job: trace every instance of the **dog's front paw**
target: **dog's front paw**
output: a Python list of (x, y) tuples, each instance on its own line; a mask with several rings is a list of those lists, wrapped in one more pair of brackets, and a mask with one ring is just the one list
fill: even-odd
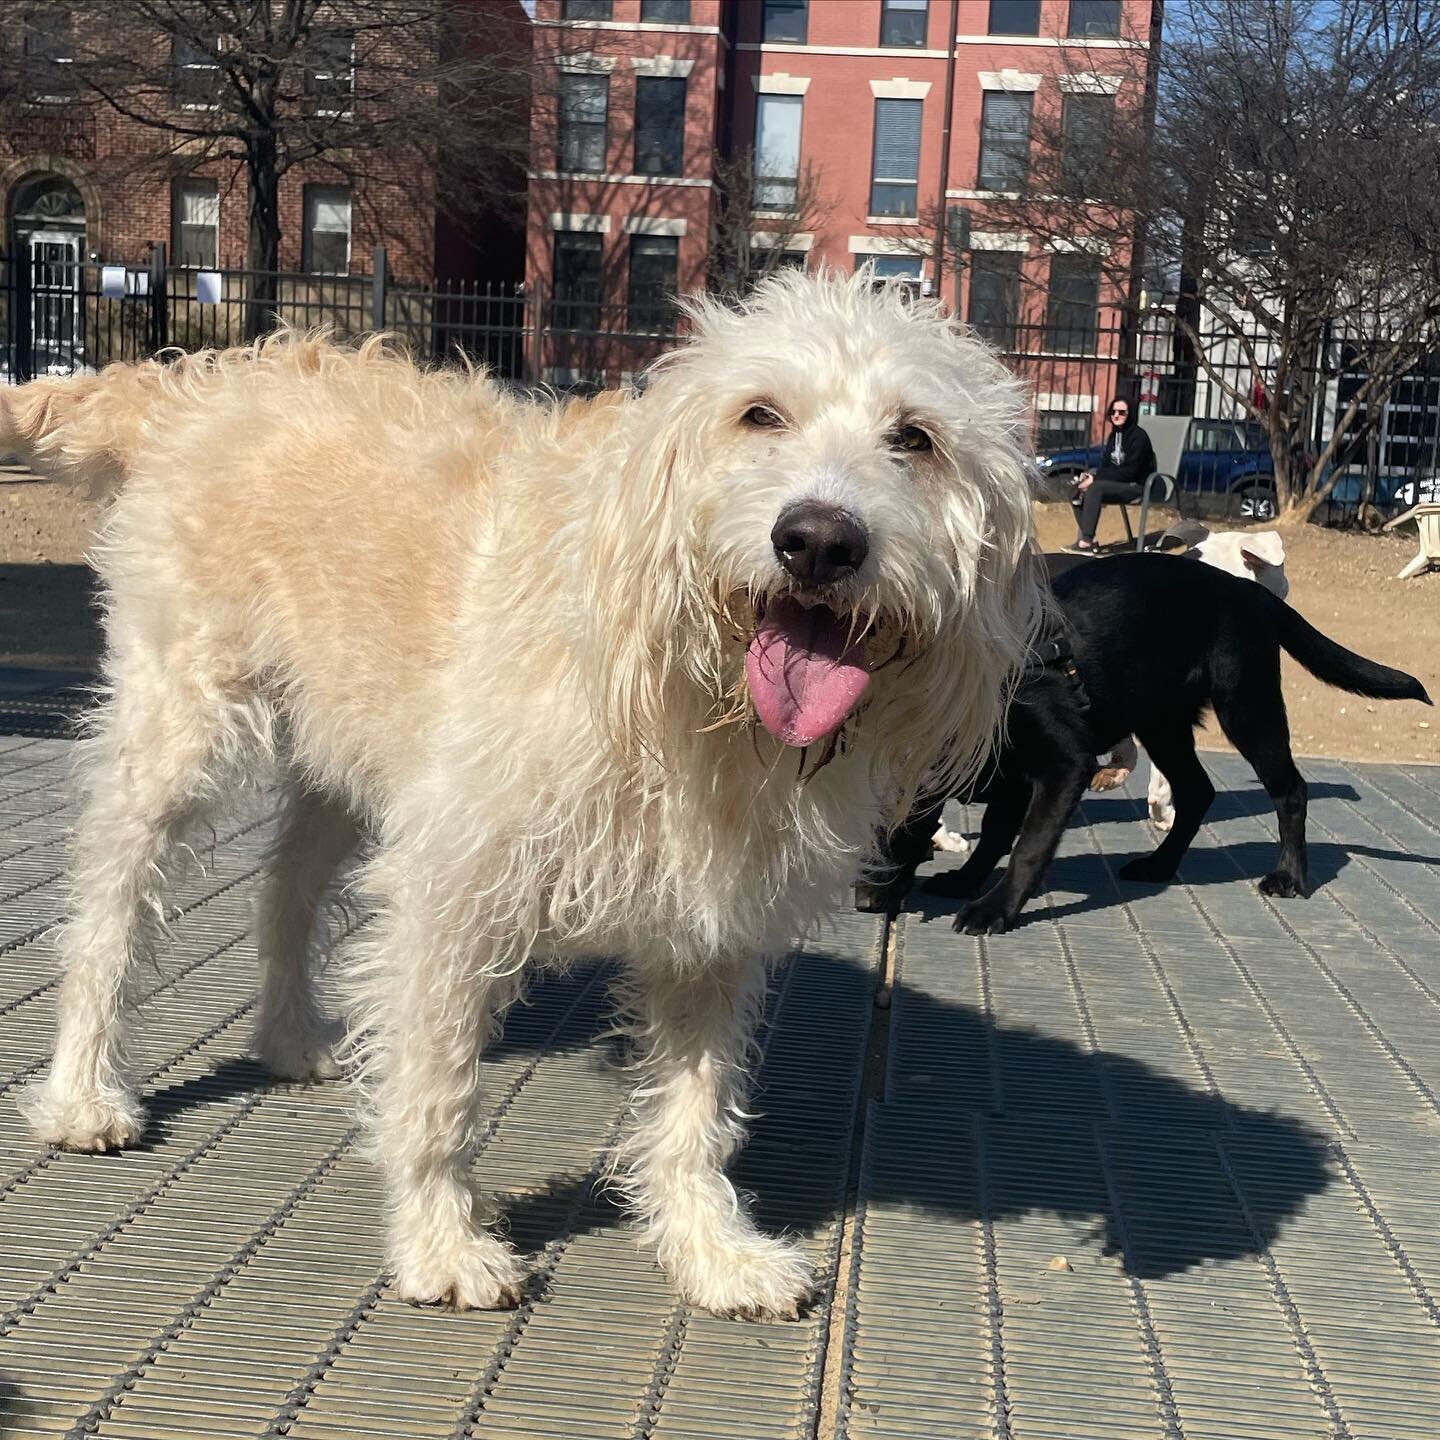
[(1156, 884), (1165, 883), (1173, 879), (1175, 872), (1174, 865), (1157, 861), (1154, 854), (1137, 858), (1127, 863), (1119, 869), (1118, 874), (1121, 879), (1134, 882)]
[(1173, 806), (1164, 802), (1150, 801), (1149, 806), (1149, 819), (1154, 828), (1163, 832), (1167, 832), (1172, 829), (1177, 814)]
[(393, 1285), (399, 1297), (413, 1304), (439, 1306), (453, 1310), (510, 1309), (519, 1305), (528, 1274), (522, 1260), (508, 1246), (486, 1233), (450, 1245), (396, 1258)]
[(342, 1037), (342, 1026), (332, 1020), (310, 1031), (278, 1024), (258, 1029), (254, 1048), (261, 1065), (272, 1075), (279, 1079), (303, 1082), (325, 1081), (340, 1077), (344, 1070), (335, 1054)]
[(956, 855), (968, 855), (971, 849), (971, 841), (959, 833), (941, 825), (936, 831), (932, 839), (933, 846), (936, 851)]
[(899, 914), (913, 886), (913, 872), (907, 872), (884, 881), (862, 880), (855, 885), (855, 910), (867, 913)]
[(754, 1233), (735, 1243), (720, 1245), (689, 1256), (674, 1267), (676, 1282), (686, 1303), (721, 1317), (748, 1320), (797, 1320), (801, 1307), (813, 1294), (816, 1281), (814, 1269), (797, 1243)]
[(1303, 880), (1286, 871), (1277, 871), (1269, 874), (1259, 881), (1258, 887), (1261, 893), (1267, 896), (1279, 898), (1307, 898), (1308, 888)]
[(988, 895), (963, 906), (952, 924), (957, 932), (972, 935), (994, 935), (1004, 933), (1013, 925), (1015, 916), (1011, 915), (1001, 900), (992, 898)]
[(47, 1143), (75, 1152), (94, 1153), (113, 1151), (137, 1144), (144, 1131), (144, 1112), (138, 1098), (129, 1092), (113, 1091), (103, 1095), (58, 1093), (47, 1080), (21, 1096), (21, 1108), (38, 1137)]

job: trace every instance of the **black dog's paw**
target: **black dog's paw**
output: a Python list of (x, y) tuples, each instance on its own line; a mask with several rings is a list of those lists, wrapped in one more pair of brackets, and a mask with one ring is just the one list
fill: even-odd
[(969, 903), (960, 910), (952, 924), (956, 932), (971, 935), (994, 935), (1006, 932), (1013, 922), (1013, 917), (1008, 914), (1003, 904), (987, 896)]
[(1123, 865), (1118, 872), (1119, 878), (1134, 882), (1156, 884), (1166, 883), (1173, 879), (1175, 871), (1174, 866), (1161, 862), (1157, 863), (1154, 855), (1137, 858)]
[(964, 867), (960, 869), (942, 872), (929, 877), (922, 882), (921, 888), (925, 893), (951, 899), (968, 899), (974, 896), (979, 888), (978, 884), (966, 878)]
[(1276, 871), (1259, 880), (1258, 887), (1261, 893), (1267, 896), (1282, 898), (1307, 898), (1308, 890), (1303, 881), (1288, 872)]

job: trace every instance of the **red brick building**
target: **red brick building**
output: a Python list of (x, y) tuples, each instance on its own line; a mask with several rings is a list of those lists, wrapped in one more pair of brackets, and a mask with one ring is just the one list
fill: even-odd
[[(1092, 360), (1124, 297), (1110, 279), (1125, 260), (1102, 265), (1087, 237), (1048, 243), (986, 223), (986, 207), (1030, 161), (1031, 134), (1063, 116), (1064, 128), (1104, 126), (1113, 106), (1141, 105), (1160, 6), (1149, 0), (688, 0), (538, 0), (535, 31), (538, 69), (527, 231), (527, 278), (581, 324), (638, 334), (659, 290), (690, 290), (703, 284), (719, 211), (717, 156), (753, 155), (753, 243), (783, 249), (787, 262), (849, 269), (871, 262), (880, 274), (911, 276), (927, 294), (936, 290), (936, 226), (959, 223), (962, 264), (942, 244), (939, 294), (1007, 351), (1040, 348), (1051, 363), (1037, 393), (1037, 425), (1049, 442), (1086, 430), (1108, 380)], [(1066, 357), (1093, 357), (1083, 381)]]
[[(241, 269), (246, 266), (249, 198), (243, 166), (203, 157), (204, 145), (126, 118), (66, 78), (65, 67), (77, 53), (72, 18), (64, 5), (11, 6), (0, 17), (0, 44), (23, 56), (30, 82), (0, 96), (0, 206), (4, 217), (3, 250), (20, 257), (30, 250), (58, 261), (141, 262), (156, 242), (167, 244), (172, 262), (199, 268)], [(360, 182), (325, 163), (295, 166), (280, 181), (280, 269), (329, 275), (369, 272), (374, 246), (385, 244), (395, 279), (422, 285), (441, 275), (474, 273), (476, 256), (438, 206), (435, 176), (382, 152), (365, 160)], [(336, 29), (334, 45), (318, 44), (302, 82), (313, 112), (343, 120), (356, 95), (357, 42), (354, 33)], [(172, 71), (171, 103), (177, 120), (206, 109), (219, 76), (214, 64), (175, 41), (165, 54)], [(506, 12), (518, 65), (529, 57), (529, 25), (519, 0), (472, 0)], [(520, 271), (518, 234), (514, 264), (498, 263), (497, 278)], [(55, 83), (36, 82), (48, 72)]]

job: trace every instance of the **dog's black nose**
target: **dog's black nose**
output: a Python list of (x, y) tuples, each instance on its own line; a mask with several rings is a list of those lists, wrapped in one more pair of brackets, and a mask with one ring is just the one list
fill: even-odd
[(868, 555), (868, 533), (856, 518), (835, 506), (818, 502), (802, 502), (787, 508), (780, 516), (771, 532), (771, 539), (779, 562), (793, 577), (808, 586), (818, 586), (841, 580), (857, 571)]

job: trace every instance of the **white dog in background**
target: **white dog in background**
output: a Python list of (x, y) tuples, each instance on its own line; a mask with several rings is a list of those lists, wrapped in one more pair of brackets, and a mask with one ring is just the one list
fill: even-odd
[(510, 399), (483, 377), (421, 372), (374, 341), (355, 351), (285, 336), (245, 350), (34, 383), (0, 399), (0, 443), (111, 495), (96, 558), (106, 589), (107, 695), (86, 748), (55, 1062), (27, 1108), (42, 1137), (75, 1150), (104, 1150), (138, 1141), (144, 1117), (124, 1056), (128, 999), (159, 908), (161, 877), (193, 827), (234, 788), (279, 773), (288, 794), (260, 921), (259, 1054), (282, 1076), (334, 1073), (305, 958), (317, 899), (364, 827), (375, 847), (362, 878), (379, 909), (355, 977), (357, 1049), (373, 1150), (387, 1177), (389, 1259), (402, 1297), (474, 1308), (515, 1302), (525, 1274), (521, 1258), (480, 1224), (467, 1168), (481, 1111), (478, 1058), (535, 957), (616, 954), (628, 1020), (644, 1056), (617, 1162), (628, 1196), (685, 1299), (721, 1315), (793, 1316), (814, 1278), (797, 1243), (761, 1234), (723, 1172), (743, 1136), (747, 1054), (769, 959), (781, 955), (855, 879), (879, 825), (905, 814), (936, 754), (952, 790), (982, 763), (1044, 601), (1033, 571), (1022, 387), (939, 311), (870, 280), (784, 274), (737, 310), (697, 300), (692, 339), (656, 366), (644, 395), (545, 408)]
[[(1193, 558), (1240, 578), (1252, 578), (1283, 600), (1288, 594), (1289, 584), (1285, 569), (1285, 551), (1282, 537), (1277, 531), (1222, 532), (1213, 534), (1196, 521), (1182, 521), (1162, 534), (1157, 548), (1168, 549), (1167, 542), (1188, 545), (1184, 558)], [(1146, 803), (1151, 823), (1159, 830), (1168, 831), (1174, 823), (1175, 813), (1169, 781), (1151, 761)], [(1138, 746), (1132, 737), (1110, 754), (1106, 766), (1097, 774), (1091, 788), (1104, 791), (1121, 785), (1138, 764)]]

